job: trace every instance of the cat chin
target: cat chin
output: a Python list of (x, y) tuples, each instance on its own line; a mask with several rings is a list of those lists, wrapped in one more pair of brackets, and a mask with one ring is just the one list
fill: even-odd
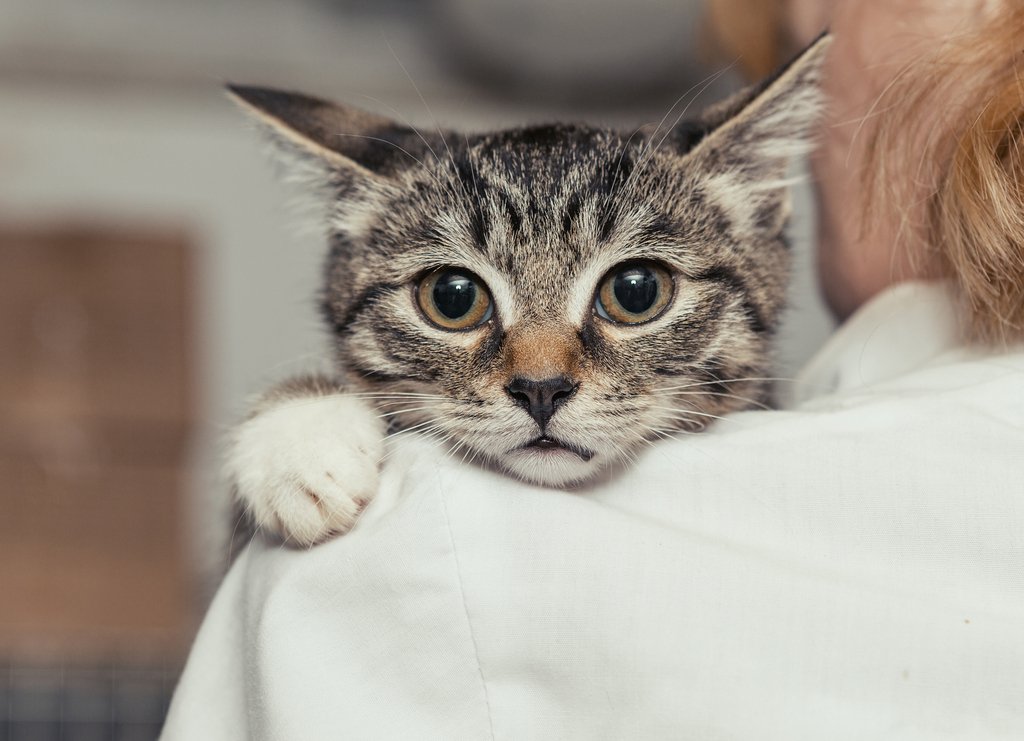
[(569, 488), (582, 483), (596, 476), (603, 467), (596, 459), (585, 461), (577, 454), (565, 449), (540, 451), (527, 449), (521, 449), (505, 454), (499, 461), (501, 468), (511, 475), (529, 483), (562, 488)]

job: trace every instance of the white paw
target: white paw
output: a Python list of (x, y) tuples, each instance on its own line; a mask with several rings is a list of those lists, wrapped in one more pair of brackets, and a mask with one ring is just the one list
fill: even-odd
[(284, 401), (242, 423), (235, 433), (228, 456), (227, 472), (237, 487), (238, 495), (259, 528), (277, 534), (290, 543), (308, 546), (350, 529), (363, 509), (377, 492), (380, 461), (384, 454), (384, 425), (372, 408), (353, 396), (336, 395)]

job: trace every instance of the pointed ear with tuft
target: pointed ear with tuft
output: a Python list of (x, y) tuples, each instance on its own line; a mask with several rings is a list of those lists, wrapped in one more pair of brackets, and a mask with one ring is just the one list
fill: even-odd
[[(787, 171), (794, 159), (811, 151), (824, 102), (821, 87), (822, 70), (832, 38), (824, 33), (792, 61), (767, 80), (747, 88), (705, 112), (697, 124), (700, 134), (694, 142), (693, 124), (679, 135), (688, 139), (687, 166), (695, 168), (719, 190), (721, 204), (742, 212), (746, 200), (746, 209), (777, 205), (781, 212), (786, 201)], [(763, 211), (753, 216), (760, 222), (778, 226), (777, 220)]]
[(227, 89), (231, 97), (269, 131), (274, 139), (288, 154), (301, 159), (306, 166), (313, 165), (329, 173), (332, 184), (340, 186), (351, 185), (358, 181), (385, 182), (421, 160), (431, 145), (412, 129), (385, 118), (358, 109), (295, 93), (260, 87), (228, 85)]

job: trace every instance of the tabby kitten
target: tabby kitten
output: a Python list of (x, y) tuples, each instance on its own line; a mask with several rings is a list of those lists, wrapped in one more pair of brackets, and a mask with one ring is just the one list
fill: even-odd
[(819, 72), (829, 39), (823, 37), (773, 78), (739, 93), (691, 121), (626, 133), (574, 125), (539, 126), (470, 136), (422, 133), (377, 116), (292, 93), (232, 86), (232, 94), (270, 130), (298, 173), (314, 184), (328, 205), (330, 246), (322, 305), (336, 351), (337, 376), (294, 378), (268, 393), (233, 436), (227, 467), (240, 501), (257, 526), (299, 544), (311, 544), (351, 527), (361, 509), (374, 495), (388, 426), (434, 434), (457, 451), (527, 481), (557, 487), (575, 485), (621, 464), (648, 442), (677, 430), (699, 430), (716, 417), (764, 399), (767, 357), (783, 304), (790, 256), (783, 232), (788, 212), (786, 172), (792, 158), (806, 151), (820, 105)]

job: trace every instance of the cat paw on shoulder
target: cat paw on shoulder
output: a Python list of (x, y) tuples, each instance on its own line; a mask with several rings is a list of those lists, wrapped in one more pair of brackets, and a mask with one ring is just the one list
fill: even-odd
[(380, 462), (383, 456), (384, 425), (373, 410), (359, 399), (341, 394), (285, 400), (258, 413), (241, 424), (233, 435), (227, 461), (227, 471), (241, 503), (258, 529), (278, 537), (288, 544), (307, 547), (350, 530), (365, 507), (377, 492)]

